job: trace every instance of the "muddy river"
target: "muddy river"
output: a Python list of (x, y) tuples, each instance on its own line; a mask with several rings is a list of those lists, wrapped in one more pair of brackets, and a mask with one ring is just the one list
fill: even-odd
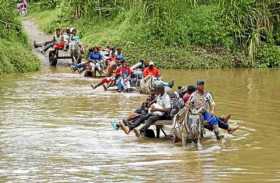
[(150, 139), (138, 139), (132, 134), (128, 136), (118, 131), (113, 130), (110, 124), (112, 120), (123, 118), (141, 103), (144, 97), (138, 94), (120, 94), (98, 91), (94, 92), (89, 85), (93, 81), (72, 73), (68, 67), (61, 65), (56, 68), (43, 66), (41, 71), (36, 73), (2, 76), (0, 80), (0, 182), (188, 182), (280, 182), (280, 161), (278, 156), (280, 149), (280, 122), (280, 99), (280, 70), (247, 70), (243, 69), (227, 70), (177, 71), (173, 70), (163, 71), (164, 78), (168, 80), (174, 79), (177, 85), (193, 84), (198, 79), (205, 79), (207, 90), (212, 92), (217, 105), (216, 110), (217, 114), (232, 114), (233, 122), (241, 125), (241, 129), (218, 144), (213, 138), (204, 141), (201, 148), (183, 148), (166, 140)]

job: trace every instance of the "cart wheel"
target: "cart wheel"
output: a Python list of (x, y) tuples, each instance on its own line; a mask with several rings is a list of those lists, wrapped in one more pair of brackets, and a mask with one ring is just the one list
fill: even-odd
[(49, 54), (49, 62), (51, 66), (56, 66), (57, 64), (57, 59), (55, 51), (50, 51)]

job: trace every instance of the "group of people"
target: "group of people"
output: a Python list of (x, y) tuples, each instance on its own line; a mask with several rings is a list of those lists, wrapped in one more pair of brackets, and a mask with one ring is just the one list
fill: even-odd
[(91, 84), (91, 86), (94, 90), (102, 86), (106, 90), (110, 87), (116, 87), (118, 92), (127, 92), (133, 89), (140, 84), (140, 80), (144, 78), (151, 77), (156, 81), (162, 83), (166, 87), (172, 88), (175, 82), (165, 82), (160, 79), (161, 74), (159, 69), (155, 65), (152, 61), (142, 60), (135, 64), (130, 66), (125, 58), (121, 48), (116, 48), (108, 46), (103, 49), (97, 46), (89, 49), (87, 57), (83, 62), (76, 64), (72, 64), (71, 67), (73, 71), (85, 72), (93, 72), (95, 77), (97, 72), (101, 76), (106, 76), (96, 84)]
[[(84, 73), (84, 76), (91, 76), (96, 77), (97, 73), (103, 78), (96, 84), (92, 84), (91, 86), (94, 90), (102, 85), (106, 91), (110, 87), (116, 87), (118, 92), (125, 92), (136, 89), (134, 88), (140, 85), (140, 80), (144, 78), (151, 78), (155, 81), (162, 84), (166, 87), (172, 88), (175, 82), (165, 82), (161, 80), (160, 75), (161, 77), (160, 71), (155, 65), (152, 61), (145, 60), (141, 60), (137, 63), (131, 66), (130, 67), (123, 53), (122, 48), (117, 48), (109, 46), (103, 48), (96, 46), (89, 49), (84, 59), (80, 61), (72, 63), (71, 68), (74, 72)], [(52, 39), (45, 42), (40, 43), (34, 42), (34, 48), (41, 48), (41, 53), (43, 54), (47, 52), (50, 48), (54, 48), (54, 50), (62, 50), (67, 51), (70, 47), (70, 49), (77, 45), (78, 45), (83, 55), (85, 53), (84, 48), (80, 42), (80, 37), (79, 37), (75, 28), (67, 28), (69, 27), (63, 29), (57, 28), (54, 35)]]
[(125, 92), (132, 88), (133, 87), (140, 85), (141, 78), (142, 79), (150, 77), (157, 81), (161, 83), (166, 87), (171, 88), (173, 87), (174, 83), (173, 81), (169, 82), (165, 82), (161, 80), (160, 76), (160, 70), (156, 67), (154, 63), (150, 61), (150, 62), (142, 60), (130, 67), (125, 59), (121, 59), (115, 66), (114, 69), (111, 69), (111, 75), (102, 79), (101, 80), (101, 81), (96, 84), (91, 85), (93, 89), (95, 89), (101, 86), (106, 90), (110, 87), (115, 86), (117, 87), (117, 91), (120, 92)]
[[(132, 130), (136, 135), (138, 137), (142, 135), (145, 136), (145, 134), (154, 123), (159, 120), (164, 120), (171, 119), (180, 109), (185, 108), (189, 112), (195, 110), (200, 113), (202, 120), (205, 121), (204, 128), (214, 132), (218, 140), (222, 138), (219, 132), (219, 128), (226, 130), (230, 134), (237, 130), (240, 127), (230, 127), (228, 121), (231, 116), (229, 115), (222, 117), (216, 116), (214, 112), (215, 107), (215, 103), (211, 94), (204, 89), (204, 81), (198, 80), (196, 86), (192, 85), (185, 88), (180, 88), (176, 91), (172, 93), (167, 93), (163, 85), (161, 84), (157, 85), (155, 89), (152, 93), (141, 106), (141, 107), (137, 109), (127, 118), (118, 123), (114, 122), (112, 123), (113, 127), (117, 129), (121, 128), (128, 135)], [(141, 125), (143, 124), (140, 129), (136, 128)]]
[(51, 48), (67, 51), (69, 48), (76, 46), (74, 45), (79, 45), (82, 51), (82, 47), (80, 43), (80, 38), (78, 34), (77, 35), (77, 30), (74, 28), (70, 28), (68, 27), (64, 29), (58, 28), (55, 30), (55, 34), (52, 38), (52, 39), (42, 43), (38, 43), (34, 41), (34, 43), (33, 43), (35, 48), (41, 48), (41, 53), (43, 54), (49, 50)]
[[(184, 108), (189, 112), (195, 111), (201, 114), (202, 120), (207, 122), (204, 127), (215, 133), (217, 139), (221, 138), (219, 131), (219, 128), (226, 129), (228, 133), (232, 133), (239, 128), (237, 127), (233, 128), (229, 126), (228, 121), (230, 119), (230, 115), (223, 117), (216, 116), (214, 112), (215, 107), (215, 103), (211, 94), (204, 89), (204, 81), (198, 80), (196, 86), (192, 85), (185, 88), (180, 87), (176, 92), (167, 93), (167, 88), (172, 88), (175, 82), (166, 82), (162, 81), (160, 71), (152, 61), (142, 60), (132, 66), (130, 66), (125, 58), (121, 48), (116, 48), (108, 46), (103, 49), (97, 46), (89, 49), (86, 59), (80, 63), (73, 63), (71, 66), (72, 70), (82, 72), (86, 71), (91, 72), (98, 72), (100, 76), (105, 76), (96, 84), (91, 84), (92, 89), (96, 89), (102, 85), (105, 91), (110, 87), (116, 86), (118, 92), (126, 92), (138, 84), (140, 80), (150, 78), (153, 80), (155, 85), (152, 89), (151, 93), (144, 103), (131, 115), (126, 119), (118, 123), (112, 123), (113, 127), (117, 129), (120, 128), (128, 135), (133, 130), (138, 137), (148, 132), (151, 125), (153, 125), (156, 121), (164, 119), (172, 119), (180, 109)], [(56, 29), (56, 33), (52, 40), (40, 44), (34, 43), (34, 47), (42, 47), (42, 53), (46, 52), (50, 48), (61, 49), (65, 50), (71, 47), (71, 43), (78, 43), (81, 48), (80, 39), (75, 28), (68, 28), (64, 29)], [(144, 124), (139, 130), (136, 128), (142, 124)]]
[(84, 71), (93, 72), (95, 77), (96, 75), (96, 71), (101, 76), (111, 76), (116, 69), (118, 65), (120, 65), (122, 60), (124, 60), (124, 56), (121, 48), (112, 48), (108, 46), (106, 48), (102, 49), (101, 47), (96, 46), (94, 47), (89, 49), (88, 52), (86, 59), (82, 62), (77, 64), (72, 64), (71, 67), (73, 71), (78, 71), (81, 73)]

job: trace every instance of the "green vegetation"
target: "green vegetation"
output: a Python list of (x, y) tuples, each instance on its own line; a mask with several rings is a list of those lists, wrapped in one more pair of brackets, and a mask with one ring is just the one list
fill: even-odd
[(12, 2), (12, 3), (8, 0), (0, 0), (1, 7), (0, 12), (0, 75), (4, 73), (23, 72), (28, 72), (38, 70), (40, 66), (40, 62), (32, 53), (30, 47), (29, 49), (27, 38), (25, 34), (23, 33), (21, 25), (16, 15), (15, 9), (16, 5)]
[(276, 0), (156, 0), (47, 0), (33, 0), (32, 15), (37, 21), (43, 30), (50, 33), (57, 27), (73, 26), (78, 28), (82, 37), (83, 42), (88, 45), (112, 45), (123, 47), (126, 55), (129, 61), (134, 62), (141, 58), (154, 60), (160, 67), (169, 68), (210, 68), (233, 67), (279, 67), (280, 63), (279, 52), (280, 37), (279, 28), (280, 3)]

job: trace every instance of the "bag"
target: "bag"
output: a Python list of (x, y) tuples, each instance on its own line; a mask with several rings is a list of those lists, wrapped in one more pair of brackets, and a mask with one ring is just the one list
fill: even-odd
[(144, 132), (144, 136), (150, 138), (155, 138), (155, 134), (153, 130), (152, 129), (148, 129)]

